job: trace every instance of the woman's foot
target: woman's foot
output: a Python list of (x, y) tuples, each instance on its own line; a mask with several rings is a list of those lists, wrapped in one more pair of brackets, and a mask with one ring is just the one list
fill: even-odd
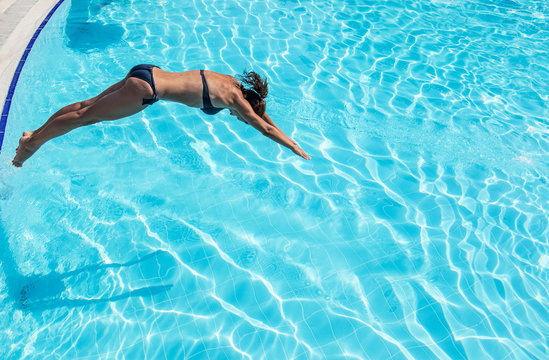
[(24, 161), (25, 161), (29, 158), (37, 151), (40, 146), (36, 144), (36, 141), (33, 141), (32, 136), (34, 132), (32, 131), (25, 131), (19, 141), (19, 145), (16, 150), (16, 154), (12, 162), (13, 165), (17, 167), (21, 167)]

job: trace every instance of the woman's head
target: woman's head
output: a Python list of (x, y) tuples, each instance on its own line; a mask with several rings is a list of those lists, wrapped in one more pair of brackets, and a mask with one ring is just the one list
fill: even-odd
[(262, 117), (265, 112), (266, 105), (264, 100), (268, 94), (268, 84), (266, 79), (263, 79), (256, 73), (252, 71), (250, 72), (245, 72), (239, 76), (241, 82), (240, 87), (244, 97), (250, 104), (255, 113), (259, 116)]

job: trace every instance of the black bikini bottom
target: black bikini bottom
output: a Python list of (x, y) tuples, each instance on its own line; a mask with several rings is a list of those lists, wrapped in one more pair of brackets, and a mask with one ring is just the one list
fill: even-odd
[(151, 105), (159, 100), (156, 92), (153, 75), (152, 69), (158, 66), (147, 64), (141, 64), (133, 67), (128, 74), (127, 78), (134, 77), (146, 81), (151, 87), (153, 91), (153, 98), (143, 99), (142, 105)]

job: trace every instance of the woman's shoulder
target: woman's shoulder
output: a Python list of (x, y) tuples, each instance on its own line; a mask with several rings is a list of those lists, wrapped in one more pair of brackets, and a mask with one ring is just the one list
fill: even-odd
[(226, 74), (209, 71), (205, 74), (209, 86), (211, 87), (214, 86), (220, 89), (226, 95), (231, 98), (242, 96), (241, 85), (239, 81), (235, 77)]
[(217, 80), (229, 82), (233, 84), (239, 84), (238, 80), (234, 77), (234, 76), (209, 70), (205, 70), (205, 76), (208, 78), (215, 77)]

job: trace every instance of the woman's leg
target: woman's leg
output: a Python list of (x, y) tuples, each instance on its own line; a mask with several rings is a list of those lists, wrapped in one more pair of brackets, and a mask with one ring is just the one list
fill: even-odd
[(126, 117), (134, 114), (144, 109), (148, 105), (142, 105), (142, 99), (151, 97), (153, 93), (151, 88), (148, 83), (140, 79), (130, 78), (124, 81), (121, 87), (115, 89), (108, 93), (103, 93), (95, 98), (93, 102), (88, 100), (83, 102), (79, 107), (79, 103), (71, 104), (75, 110), (69, 110), (65, 112), (58, 111), (57, 116), (50, 118), (45, 124), (35, 131), (24, 132), (12, 163), (19, 167), (31, 156), (46, 142), (54, 138), (67, 133), (76, 128), (106, 120), (114, 120)]
[(125, 84), (126, 78), (114, 84), (98, 95), (94, 97), (87, 100), (77, 102), (66, 106), (62, 108), (55, 113), (49, 118), (47, 122), (43, 124), (40, 128), (34, 131), (35, 132), (39, 131), (39, 130), (48, 125), (49, 122), (59, 116), (65, 114), (69, 112), (75, 111), (89, 106), (101, 98), (119, 89)]

